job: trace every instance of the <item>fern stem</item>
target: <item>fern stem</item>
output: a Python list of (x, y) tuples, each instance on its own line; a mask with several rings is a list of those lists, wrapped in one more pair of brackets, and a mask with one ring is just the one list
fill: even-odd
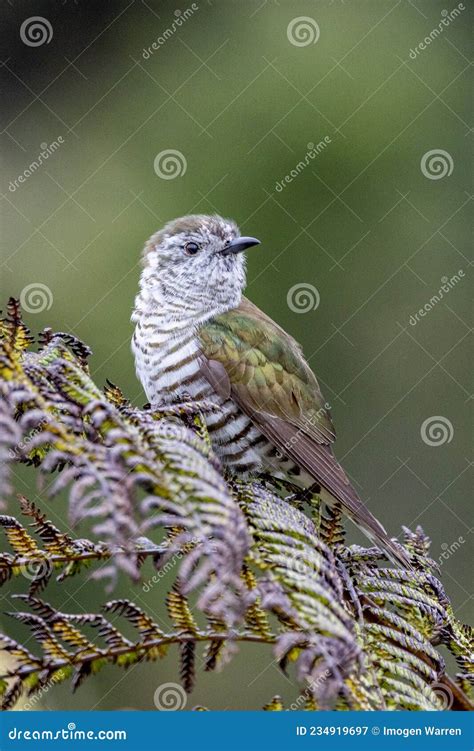
[[(272, 644), (277, 640), (274, 634), (264, 636), (252, 633), (212, 632), (199, 632), (191, 634), (166, 634), (161, 637), (145, 642), (138, 642), (134, 644), (105, 650), (98, 650), (91, 654), (79, 655), (81, 654), (71, 655), (72, 660), (60, 659), (43, 663), (42, 668), (52, 672), (61, 668), (79, 666), (102, 658), (112, 660), (130, 652), (142, 653), (139, 658), (147, 658), (147, 653), (158, 647), (170, 644), (178, 644), (198, 642), (224, 641), (245, 642)], [(22, 679), (38, 671), (38, 664), (21, 667), (14, 671), (14, 676)], [(0, 674), (0, 681), (12, 678), (12, 673)]]

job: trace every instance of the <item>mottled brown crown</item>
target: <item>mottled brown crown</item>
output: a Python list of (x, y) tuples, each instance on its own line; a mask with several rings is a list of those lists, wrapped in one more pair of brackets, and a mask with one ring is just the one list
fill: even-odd
[(192, 214), (175, 219), (170, 221), (160, 230), (154, 234), (146, 244), (144, 251), (145, 254), (153, 247), (160, 244), (168, 238), (181, 233), (187, 233), (189, 234), (203, 230), (223, 240), (227, 238), (229, 231), (233, 231), (238, 235), (238, 228), (234, 221), (217, 215)]

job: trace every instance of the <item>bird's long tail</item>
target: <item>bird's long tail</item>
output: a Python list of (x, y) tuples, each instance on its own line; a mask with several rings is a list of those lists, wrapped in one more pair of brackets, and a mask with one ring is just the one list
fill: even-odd
[(304, 470), (336, 500), (340, 502), (346, 515), (366, 534), (373, 543), (382, 548), (394, 563), (406, 569), (413, 569), (409, 556), (400, 544), (390, 539), (386, 531), (382, 525), (367, 508), (358, 495), (334, 455), (330, 446), (316, 442), (313, 438), (287, 422), (284, 424), (286, 440), (282, 446), (282, 420), (267, 415), (253, 414), (254, 421), (258, 423), (265, 434), (280, 450), (285, 455), (291, 458), (297, 466)]
[[(395, 565), (400, 566), (405, 569), (412, 570), (413, 566), (408, 555), (402, 546), (398, 543), (390, 539), (383, 525), (368, 510), (364, 505), (362, 514), (359, 506), (358, 512), (353, 511), (353, 501), (350, 506), (343, 500), (332, 492), (327, 491), (323, 498), (329, 505), (339, 502), (341, 505), (345, 514), (365, 535), (375, 546), (381, 548)], [(361, 504), (362, 503), (354, 491), (353, 499), (357, 498)]]
[[(351, 484), (341, 466), (337, 461), (329, 447), (325, 445), (319, 445), (311, 441), (310, 461), (305, 462), (305, 468), (335, 500), (339, 501), (345, 513), (357, 527), (361, 529), (372, 542), (383, 549), (392, 562), (409, 570), (413, 568), (408, 554), (400, 544), (390, 539), (384, 527), (368, 509), (362, 501)], [(301, 466), (301, 455), (299, 461)]]

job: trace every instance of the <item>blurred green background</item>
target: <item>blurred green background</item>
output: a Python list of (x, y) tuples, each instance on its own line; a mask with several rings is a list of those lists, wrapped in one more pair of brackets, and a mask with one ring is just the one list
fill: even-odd
[[(35, 2), (3, 4), (2, 103), (2, 249), (1, 297), (22, 295), (31, 311), (25, 318), (34, 332), (45, 326), (76, 333), (93, 348), (92, 373), (99, 385), (109, 376), (138, 405), (145, 401), (133, 370), (130, 315), (138, 280), (140, 251), (146, 239), (168, 219), (191, 212), (218, 213), (236, 218), (244, 234), (259, 236), (263, 244), (248, 259), (248, 296), (300, 341), (333, 410), (338, 436), (336, 451), (366, 502), (394, 536), (402, 526), (422, 525), (433, 541), (432, 556), (442, 561), (442, 580), (462, 621), (472, 613), (472, 502), (470, 496), (469, 240), (471, 109), (468, 85), (470, 10), (463, 10), (420, 53), (412, 52), (452, 9), (444, 0), (323, 2), (284, 1), (197, 2), (193, 7), (158, 1)], [(267, 651), (248, 645), (219, 676), (200, 673), (188, 706), (259, 708), (277, 692), (290, 704), (299, 694), (295, 683), (281, 675)], [(71, 696), (64, 687), (51, 689), (41, 700), (45, 708), (104, 709), (126, 707), (154, 709), (153, 694), (159, 684), (178, 679), (173, 656), (162, 662), (134, 668), (126, 674), (109, 667)], [(66, 611), (94, 610), (106, 598), (100, 584), (74, 579), (60, 589), (48, 588), (47, 595)], [(113, 596), (126, 595), (161, 619), (166, 580), (147, 594), (125, 581)], [(50, 41), (33, 47), (21, 41), (21, 26), (32, 15), (46, 18), (53, 32)], [(154, 171), (155, 156), (166, 150), (178, 150), (185, 172), (165, 180)], [(409, 319), (438, 292), (442, 280), (465, 273), (415, 326)], [(276, 187), (325, 135), (330, 143), (281, 190)], [(312, 285), (308, 293), (321, 300), (316, 310), (295, 310), (293, 286)], [(17, 179), (53, 140), (61, 145), (22, 183)], [(40, 501), (56, 523), (67, 521), (64, 500)], [(442, 150), (440, 173), (420, 167), (425, 153)], [(442, 423), (441, 437), (422, 440), (422, 425), (433, 418)], [(37, 499), (29, 471), (18, 471), (18, 489)], [(148, 56), (142, 52), (167, 30), (165, 42)], [(351, 527), (351, 540), (363, 541)]]

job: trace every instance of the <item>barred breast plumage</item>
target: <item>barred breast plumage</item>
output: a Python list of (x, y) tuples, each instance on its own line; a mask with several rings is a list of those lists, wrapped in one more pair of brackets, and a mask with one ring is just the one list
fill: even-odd
[[(168, 405), (190, 396), (194, 401), (208, 400), (217, 405), (218, 409), (206, 413), (205, 418), (213, 448), (220, 460), (234, 472), (244, 476), (268, 470), (280, 476), (300, 476), (301, 472), (294, 462), (284, 457), (241, 410), (232, 398), (224, 398), (215, 391), (207, 379), (203, 377), (200, 363), (201, 347), (197, 323), (168, 320), (166, 316), (140, 310), (139, 304), (133, 317), (136, 327), (132, 342), (137, 374), (152, 405)], [(312, 481), (308, 475), (306, 485)]]

